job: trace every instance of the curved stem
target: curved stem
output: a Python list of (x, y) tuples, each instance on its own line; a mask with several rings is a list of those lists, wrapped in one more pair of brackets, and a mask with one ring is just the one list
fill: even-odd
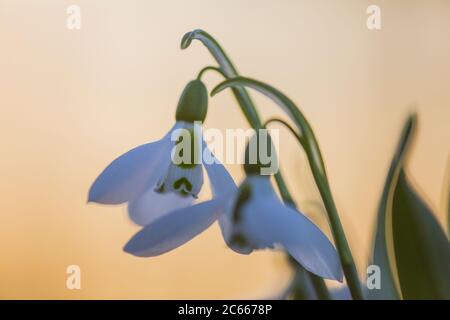
[(198, 72), (197, 80), (201, 80), (201, 78), (205, 72), (210, 71), (215, 71), (220, 74), (226, 79), (228, 79), (227, 78), (226, 74), (221, 70), (223, 69), (213, 66), (207, 66), (202, 69), (201, 69), (199, 73)]
[(214, 95), (228, 87), (249, 87), (254, 89), (269, 97), (284, 110), (297, 126), (300, 131), (304, 140), (304, 147), (314, 178), (327, 211), (336, 246), (338, 251), (342, 266), (349, 288), (354, 299), (363, 299), (363, 297), (356, 268), (337, 210), (330, 188), (321, 152), (313, 131), (311, 127), (306, 119), (294, 103), (284, 94), (269, 85), (256, 80), (242, 77), (238, 77), (224, 81), (213, 89), (211, 95)]
[(270, 119), (266, 121), (263, 125), (263, 127), (267, 128), (267, 126), (271, 123), (275, 122), (283, 124), (296, 138), (300, 143), (302, 146), (303, 148), (304, 146), (304, 142), (302, 136), (299, 134), (297, 132), (294, 128), (285, 121), (281, 119), (277, 118), (270, 118)]
[[(225, 52), (216, 40), (206, 32), (199, 29), (197, 29), (185, 34), (182, 39), (180, 45), (181, 49), (185, 49), (189, 47), (193, 40), (199, 40), (204, 44), (215, 59), (219, 65), (221, 70), (227, 79), (233, 78), (238, 76), (238, 72)], [(256, 130), (263, 127), (261, 120), (255, 106), (246, 89), (241, 87), (232, 88), (232, 90), (234, 95), (249, 124)], [(287, 187), (280, 171), (275, 174), (275, 178), (282, 198), (285, 203), (289, 203), (295, 207), (295, 203)], [(322, 284), (319, 288), (315, 288), (319, 295), (322, 292), (324, 287), (326, 288), (324, 281), (321, 279)], [(313, 276), (308, 271), (307, 273), (311, 277)], [(315, 284), (321, 281), (316, 281)]]
[[(265, 129), (271, 123), (279, 123), (285, 126), (294, 136), (303, 148), (305, 148), (305, 142), (302, 136), (289, 124), (285, 121), (281, 119), (277, 118), (271, 118), (265, 122), (264, 125)], [(310, 280), (311, 278), (311, 282), (316, 289), (316, 292), (319, 297), (326, 297), (326, 299), (331, 299), (331, 298), (327, 289), (320, 277), (318, 277), (312, 274)]]
[[(285, 203), (288, 203), (296, 207), (296, 205), (289, 192), (282, 178), (280, 180), (281, 174), (279, 170), (276, 175), (275, 173), (275, 178), (281, 194), (283, 199)], [(284, 120), (276, 118), (269, 118), (263, 125), (264, 128), (268, 128), (267, 127), (270, 123), (277, 122), (283, 124), (297, 139), (302, 145), (303, 147), (303, 140), (300, 134), (298, 134), (296, 130), (286, 122)]]
[(325, 283), (322, 278), (316, 275), (312, 274), (310, 274), (313, 287), (315, 288), (317, 296), (320, 298), (318, 299), (327, 300), (331, 300), (332, 298)]
[[(182, 39), (180, 47), (184, 49), (188, 48), (194, 39), (202, 42), (207, 48), (218, 63), (221, 69), (226, 76), (226, 78), (233, 78), (238, 76), (238, 72), (224, 51), (216, 40), (206, 32), (199, 29), (197, 29), (185, 34)], [(250, 97), (245, 88), (233, 88), (233, 93), (247, 120), (253, 128), (258, 129), (262, 127), (262, 124), (259, 116)]]

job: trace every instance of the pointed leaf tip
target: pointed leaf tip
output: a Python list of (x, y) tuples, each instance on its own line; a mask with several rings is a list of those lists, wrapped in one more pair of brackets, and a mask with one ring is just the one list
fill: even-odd
[(417, 121), (417, 114), (411, 113), (405, 122), (386, 178), (384, 187), (378, 209), (377, 219), (373, 249), (373, 255), (371, 259), (371, 263), (379, 266), (382, 272), (382, 278), (381, 290), (370, 290), (370, 299), (384, 299), (395, 300), (400, 298), (397, 286), (397, 277), (396, 270), (393, 270), (391, 252), (392, 243), (391, 238), (388, 234), (388, 230), (387, 226), (392, 226), (392, 218), (393, 196), (398, 180), (399, 173), (403, 165), (412, 141)]

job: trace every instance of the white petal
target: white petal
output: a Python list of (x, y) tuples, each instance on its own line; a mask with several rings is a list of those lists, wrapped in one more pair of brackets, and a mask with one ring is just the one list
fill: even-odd
[(232, 240), (232, 238), (236, 233), (237, 235), (237, 230), (232, 224), (229, 214), (225, 213), (227, 214), (222, 214), (219, 218), (219, 225), (221, 230), (222, 236), (229, 248), (236, 252), (240, 254), (246, 254), (246, 255), (250, 254), (253, 250), (254, 249), (250, 246), (244, 246), (235, 244)]
[[(207, 172), (212, 192), (214, 197), (226, 197), (225, 203), (227, 207), (225, 211), (230, 211), (233, 204), (233, 196), (237, 190), (237, 187), (233, 179), (221, 162), (217, 159), (204, 141), (203, 142), (203, 164)], [(219, 217), (219, 224), (223, 238), (227, 241), (231, 237), (232, 227), (230, 219), (228, 214), (224, 214)], [(235, 247), (229, 247), (241, 254), (247, 254), (251, 252), (251, 249), (250, 251)]]
[(192, 196), (181, 196), (172, 192), (164, 193), (155, 192), (153, 189), (150, 189), (138, 198), (128, 204), (128, 212), (132, 221), (138, 225), (145, 226), (166, 214), (178, 209), (191, 205), (194, 200)]
[(294, 258), (307, 270), (323, 278), (332, 279), (342, 281), (342, 271), (338, 255), (332, 244), (320, 229), (315, 225), (305, 216), (292, 208), (284, 205), (276, 198), (261, 198), (245, 209), (245, 215), (249, 217), (247, 221), (247, 225), (251, 236), (257, 247), (271, 247), (278, 244), (284, 247), (289, 253)]
[(339, 258), (336, 250), (322, 231), (304, 215), (286, 206), (286, 211), (284, 220), (280, 222), (280, 229), (292, 228), (289, 232), (282, 234), (281, 243), (292, 256), (309, 271), (324, 278), (342, 281), (343, 275)]
[(203, 140), (203, 164), (207, 172), (213, 194), (214, 197), (225, 196), (236, 191), (237, 187), (233, 179), (221, 162), (216, 158), (212, 152), (207, 146), (207, 145)]
[(342, 281), (343, 275), (338, 255), (335, 249), (324, 233), (305, 216), (296, 210), (281, 203), (274, 191), (268, 178), (249, 179), (251, 186), (251, 196), (248, 204), (243, 206), (241, 216), (242, 221), (236, 224), (236, 228), (246, 236), (247, 240), (255, 249), (270, 248), (281, 246), (307, 270), (321, 277)]
[(223, 212), (224, 204), (222, 200), (214, 199), (196, 205), (174, 211), (171, 213), (167, 214), (148, 225), (135, 235), (126, 245), (124, 249), (127, 252), (137, 256), (146, 257), (156, 256), (177, 248), (193, 238), (209, 227)]
[(131, 150), (114, 160), (97, 178), (91, 187), (89, 194), (88, 201), (106, 204), (118, 204), (133, 200), (140, 196), (147, 188), (152, 188), (162, 173), (160, 167), (162, 163), (169, 163), (170, 159), (170, 150), (172, 145), (169, 134), (162, 139), (158, 141), (142, 145)]
[(220, 216), (218, 221), (221, 231), (223, 238), (230, 249), (238, 253), (243, 254), (250, 254), (253, 250), (253, 246), (243, 245), (235, 243), (236, 236), (238, 237), (242, 235), (242, 226), (236, 224), (233, 218), (234, 212), (236, 205), (237, 197), (237, 193), (234, 193), (225, 198), (225, 212)]
[[(226, 213), (219, 218), (219, 223), (223, 237), (228, 246), (234, 251), (241, 254), (250, 254), (255, 249), (260, 248), (252, 243), (250, 244), (252, 236), (248, 234), (249, 231), (245, 222), (242, 218), (236, 221), (236, 205), (238, 194), (237, 189), (226, 209)], [(258, 193), (262, 196), (266, 195), (272, 197), (275, 195), (269, 179), (266, 177), (247, 177), (244, 181), (241, 186), (244, 184), (250, 184), (251, 189), (249, 202), (243, 207), (240, 210), (252, 203), (255, 198), (255, 194)], [(241, 243), (236, 242), (236, 238), (245, 239), (244, 243), (240, 242)], [(261, 246), (264, 248), (271, 245), (271, 243), (267, 246)]]

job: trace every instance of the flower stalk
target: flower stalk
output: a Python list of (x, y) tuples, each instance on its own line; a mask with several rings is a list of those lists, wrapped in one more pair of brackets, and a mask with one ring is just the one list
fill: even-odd
[[(180, 47), (184, 49), (188, 48), (194, 39), (202, 42), (207, 48), (219, 65), (220, 68), (208, 66), (202, 69), (199, 73), (198, 78), (202, 76), (205, 71), (212, 70), (217, 71), (223, 75), (225, 79), (231, 79), (239, 76), (238, 72), (225, 52), (217, 41), (213, 37), (203, 30), (197, 29), (185, 34), (182, 39)], [(236, 86), (231, 88), (234, 95), (250, 126), (256, 130), (261, 129), (264, 127), (256, 108), (246, 89), (244, 87)], [(280, 170), (275, 175), (275, 179), (282, 198), (285, 203), (297, 207), (287, 187)], [(329, 299), (329, 294), (323, 279), (314, 279), (313, 283), (317, 296), (322, 299)], [(313, 277), (313, 275), (306, 271), (309, 277)]]
[(351, 294), (354, 299), (363, 299), (363, 297), (355, 264), (345, 235), (329, 185), (324, 163), (319, 146), (312, 129), (307, 120), (293, 102), (286, 96), (276, 89), (264, 83), (252, 79), (241, 77), (237, 77), (227, 80), (216, 86), (212, 91), (212, 96), (225, 89), (231, 87), (249, 87), (254, 89), (269, 97), (285, 111), (298, 128), (299, 134), (302, 138), (300, 142), (305, 150), (310, 166), (311, 170), (327, 212), (333, 235), (339, 254), (344, 272)]

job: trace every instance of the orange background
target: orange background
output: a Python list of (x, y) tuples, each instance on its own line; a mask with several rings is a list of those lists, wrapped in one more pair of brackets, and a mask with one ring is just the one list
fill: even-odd
[[(178, 49), (182, 34), (195, 28), (202, 28), (215, 36), (231, 56), (242, 74), (268, 82), (280, 89), (298, 103), (312, 124), (322, 148), (333, 190), (361, 275), (364, 273), (371, 243), (375, 212), (390, 159), (403, 121), (412, 103), (419, 114), (419, 131), (410, 166), (414, 180), (420, 185), (441, 222), (445, 221), (443, 188), (449, 157), (450, 121), (450, 1), (369, 1), (357, 0), (335, 1), (210, 1), (112, 1), (0, 0), (0, 178), (0, 298), (256, 298), (273, 295), (289, 281), (290, 274), (282, 254), (265, 251), (243, 257), (227, 249), (216, 225), (182, 248), (157, 258), (139, 259), (122, 252), (122, 246), (139, 229), (127, 219), (125, 208), (86, 204), (87, 192), (94, 179), (111, 160), (135, 146), (159, 138), (173, 125), (176, 102), (183, 87), (204, 65), (214, 63), (206, 49), (196, 42), (186, 51)], [(302, 210), (324, 226), (319, 199), (304, 156), (288, 133), (283, 131), (281, 149), (283, 170)], [(211, 99), (206, 126), (222, 129), (248, 126), (229, 92)], [(372, 32), (366, 28), (366, 7), (375, 2), (382, 8), (382, 30)], [(66, 9), (71, 3), (81, 6), (82, 30), (67, 30)], [(66, 290), (66, 267), (72, 264), (81, 266), (81, 290)], [(268, 99), (252, 93), (264, 117), (281, 114)], [(209, 73), (204, 79), (210, 89), (222, 79)], [(237, 181), (243, 176), (239, 166), (228, 166)], [(205, 187), (201, 198), (209, 197)]]

